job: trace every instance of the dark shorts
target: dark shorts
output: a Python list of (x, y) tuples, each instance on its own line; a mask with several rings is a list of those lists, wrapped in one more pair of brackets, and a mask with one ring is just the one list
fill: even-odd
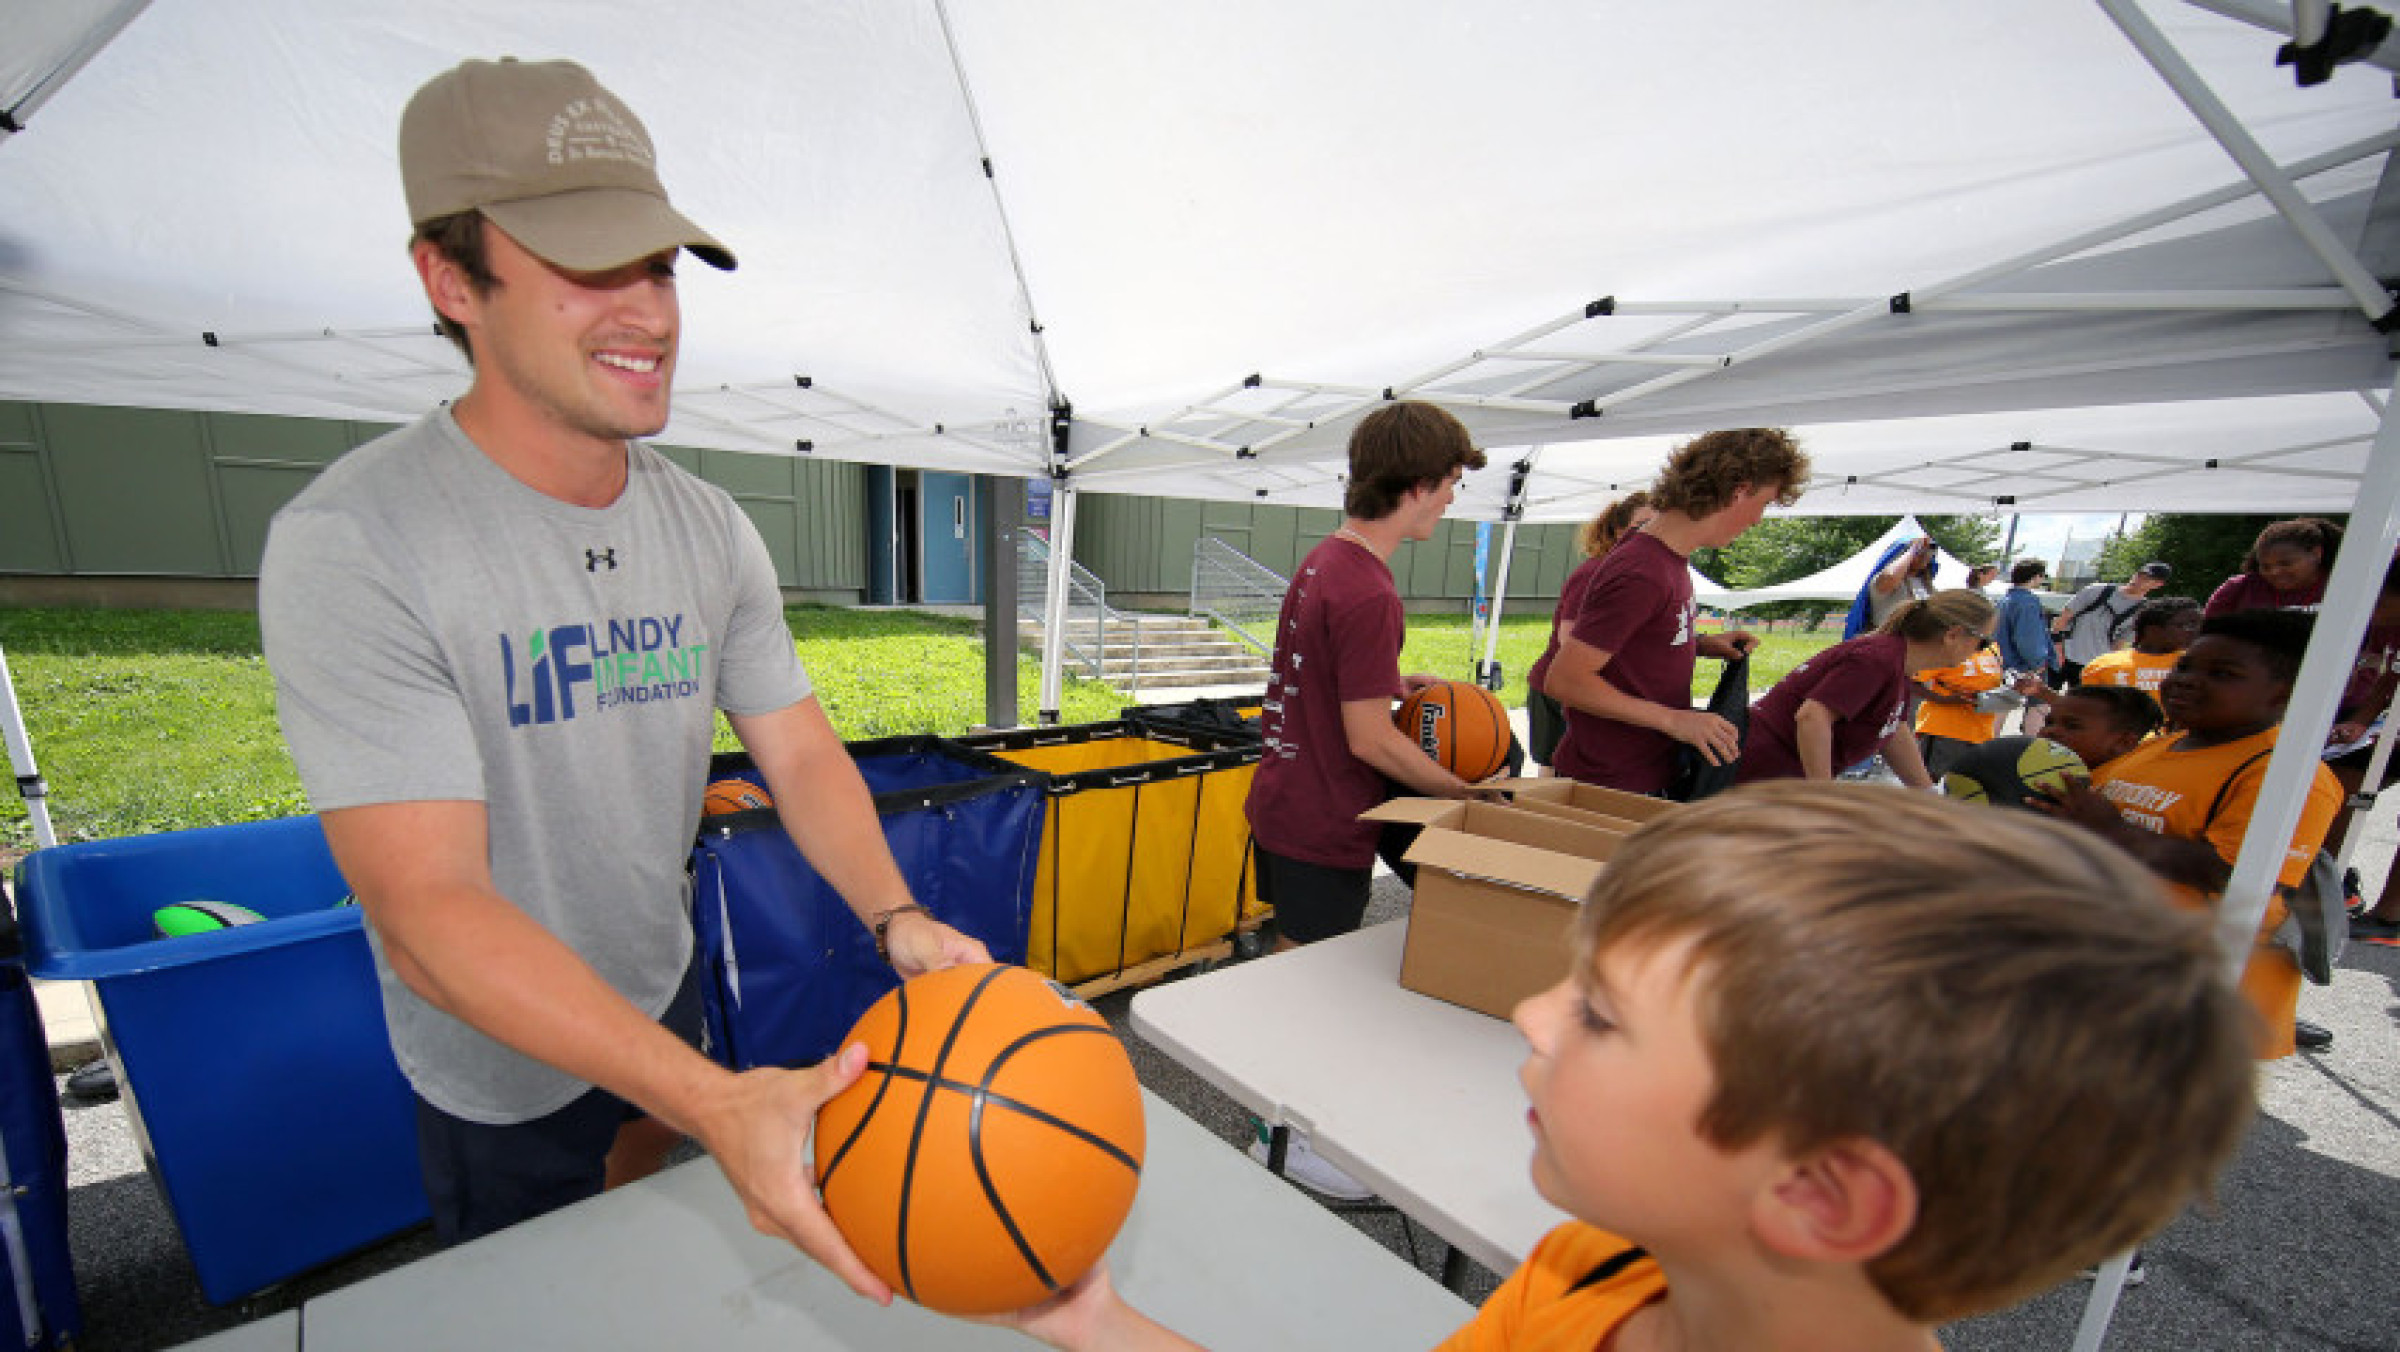
[(1372, 867), (1343, 868), (1293, 859), (1261, 847), (1256, 850), (1260, 898), (1274, 908), (1277, 933), (1297, 944), (1308, 944), (1358, 930), (1368, 903), (1372, 884)]
[(1979, 743), (1939, 735), (1925, 734), (1919, 737), (1921, 754), (1928, 776), (1938, 784), (1943, 776), (1955, 765), (1959, 758)]
[[(459, 1119), (417, 1097), (416, 1115), (420, 1160), (437, 1240), (445, 1246), (463, 1243), (601, 1193), (607, 1157), (621, 1127), (645, 1115), (641, 1109), (604, 1090), (593, 1088), (559, 1110), (525, 1122), (493, 1125)], [(696, 962), (658, 1022), (696, 1048), (701, 1042), (702, 1004)]]

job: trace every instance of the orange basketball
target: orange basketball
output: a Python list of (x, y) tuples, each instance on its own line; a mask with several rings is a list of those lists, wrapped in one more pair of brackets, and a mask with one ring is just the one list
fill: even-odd
[(1432, 759), (1463, 779), (1473, 783), (1495, 774), (1506, 764), (1513, 737), (1506, 709), (1495, 693), (1470, 682), (1445, 681), (1432, 684), (1405, 700), (1395, 714), (1396, 725)]
[(911, 1301), (950, 1314), (996, 1313), (1030, 1305), (1082, 1276), (1102, 1256), (1133, 1204), (1145, 1142), (1141, 1094), (1129, 1057), (1106, 1021), (1064, 988), (1020, 966), (985, 964), (948, 968), (909, 980), (870, 1007), (843, 1043), (865, 1042), (870, 1060), (861, 1079), (822, 1107), (815, 1130), (816, 1172), (825, 1205), (846, 1239), (871, 1270)]
[(729, 776), (711, 782), (704, 793), (703, 816), (712, 816), (770, 807), (774, 804), (771, 794), (761, 785), (745, 778)]

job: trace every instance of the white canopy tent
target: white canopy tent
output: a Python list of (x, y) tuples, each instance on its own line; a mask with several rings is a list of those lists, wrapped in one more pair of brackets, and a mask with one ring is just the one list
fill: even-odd
[[(2394, 230), (2388, 57), (2303, 88), (2272, 57), (2292, 7), (2250, 0), (2000, 0), (1622, 6), (1567, 0), (1462, 7), (1433, 0), (1037, 0), (724, 0), (672, 27), (652, 8), (600, 0), (419, 0), (403, 13), (353, 0), (92, 6), (94, 29), (60, 34), (55, 4), (0, 0), (0, 27), (26, 56), (0, 65), (0, 398), (406, 420), (464, 387), (400, 253), (405, 230), (393, 150), (397, 110), (420, 81), (468, 55), (570, 56), (588, 63), (647, 119), (678, 202), (743, 256), (732, 277), (689, 268), (672, 442), (1055, 479), (1054, 559), (1070, 557), (1076, 497), (1091, 490), (1331, 504), (1349, 422), (1388, 396), (1432, 398), (1456, 410), (1511, 469), (1474, 476), (1457, 510), (1484, 520), (1576, 520), (1652, 475), (1668, 439), (1714, 425), (1801, 425), (1819, 476), (1797, 511), (2352, 510), (2353, 539), (2391, 541), (2400, 504), (2400, 439), (2383, 434)], [(2364, 548), (2342, 556), (2290, 720), (2297, 743), (2323, 732), (2383, 563)], [(2226, 933), (2247, 941), (2298, 813), (2305, 755), (2277, 757), (2225, 910)], [(1057, 708), (1055, 651), (1042, 703)]]
[[(1845, 559), (1804, 577), (1763, 587), (1738, 590), (1715, 587), (1705, 591), (1695, 588), (1695, 598), (1701, 605), (1728, 611), (1737, 611), (1768, 603), (1808, 600), (1850, 602), (1869, 581), (1885, 551), (1895, 543), (1925, 535), (1925, 530), (1913, 515), (1906, 515), (1864, 548)], [(1969, 566), (1937, 545), (1934, 554), (1937, 580), (1944, 586), (1963, 586)]]

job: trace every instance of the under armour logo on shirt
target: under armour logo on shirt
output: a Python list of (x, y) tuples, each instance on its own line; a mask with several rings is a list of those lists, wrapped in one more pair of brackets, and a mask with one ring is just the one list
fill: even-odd
[(587, 572), (597, 572), (603, 564), (612, 571), (617, 567), (614, 548), (612, 547), (606, 550), (585, 550)]

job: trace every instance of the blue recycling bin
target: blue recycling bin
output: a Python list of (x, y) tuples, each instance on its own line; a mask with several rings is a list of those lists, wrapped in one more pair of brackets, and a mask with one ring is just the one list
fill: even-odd
[[(351, 906), (316, 817), (310, 816), (77, 844), (38, 851), (20, 862), (17, 873), (29, 971), (40, 978), (93, 983), (106, 1047), (128, 1112), (209, 1301), (227, 1304), (419, 1223), (429, 1214), (417, 1161), (413, 1099), (390, 1051), (360, 910)], [(151, 914), (163, 904), (199, 899), (238, 903), (266, 917), (262, 923), (178, 938), (157, 938)]]
[[(863, 1011), (899, 981), (845, 901), (805, 862), (770, 808), (704, 818), (692, 858), (694, 924), (711, 1055), (735, 1069), (810, 1064), (830, 1054)], [(990, 755), (935, 737), (898, 737), (850, 743), (848, 747), (871, 793), (888, 843), (914, 898), (943, 921), (982, 940), (996, 961), (1024, 964), (1044, 818), (1042, 777)], [(746, 756), (727, 752), (714, 758), (711, 779), (735, 776), (758, 780)]]

